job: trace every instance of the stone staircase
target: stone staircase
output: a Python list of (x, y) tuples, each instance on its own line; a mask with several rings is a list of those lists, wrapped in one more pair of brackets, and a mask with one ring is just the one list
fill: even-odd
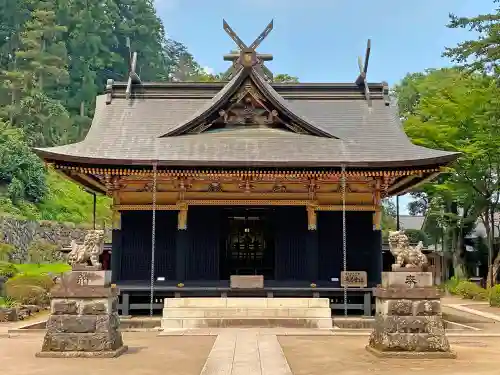
[(161, 323), (162, 329), (214, 328), (229, 327), (255, 327), (320, 328), (327, 329), (332, 328), (331, 311), (328, 298), (246, 298), (234, 297), (222, 298), (218, 297), (188, 298), (166, 298), (164, 302), (163, 317)]

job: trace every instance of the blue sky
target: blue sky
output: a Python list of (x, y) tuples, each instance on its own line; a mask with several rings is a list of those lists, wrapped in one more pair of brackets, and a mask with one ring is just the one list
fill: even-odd
[[(275, 60), (266, 64), (275, 73), (287, 73), (298, 77), (303, 82), (349, 82), (354, 80), (358, 75), (357, 56), (364, 54), (367, 39), (372, 38), (372, 48), (368, 73), (368, 81), (387, 81), (391, 85), (398, 82), (406, 73), (450, 65), (448, 59), (441, 57), (445, 46), (451, 46), (472, 36), (467, 30), (446, 29), (449, 13), (471, 16), (492, 11), (496, 5), (490, 0), (306, 0), (156, 0), (157, 11), (170, 37), (185, 44), (200, 64), (217, 72), (225, 71), (230, 64), (222, 60), (223, 55), (236, 47), (222, 28), (222, 18), (226, 20), (245, 43), (250, 44), (260, 33), (270, 20), (274, 18), (274, 29), (258, 49), (259, 53), (272, 53)], [(402, 213), (406, 212), (407, 199), (403, 198), (400, 202)]]

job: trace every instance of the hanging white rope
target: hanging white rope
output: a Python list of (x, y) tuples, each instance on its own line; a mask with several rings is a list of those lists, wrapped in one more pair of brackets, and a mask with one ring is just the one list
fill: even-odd
[[(346, 182), (345, 167), (346, 166), (342, 165), (341, 174), (341, 182), (342, 204), (342, 237), (343, 245), (342, 243), (343, 249), (343, 270), (345, 275), (347, 268), (347, 246), (346, 239), (347, 241), (346, 224)], [(346, 316), (348, 315), (347, 296), (347, 286), (344, 281), (344, 315)]]
[(153, 165), (153, 176), (152, 199), (152, 231), (151, 254), (151, 263), (150, 296), (150, 315), (152, 318), (153, 314), (154, 292), (155, 270), (155, 251), (156, 241), (155, 237), (156, 227), (156, 210), (157, 176), (157, 165), (156, 161)]

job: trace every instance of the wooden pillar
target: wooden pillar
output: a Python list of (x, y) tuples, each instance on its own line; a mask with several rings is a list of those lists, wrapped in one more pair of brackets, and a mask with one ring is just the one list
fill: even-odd
[(180, 205), (179, 203), (178, 220), (178, 230), (183, 231), (187, 230), (187, 221), (188, 209), (188, 205), (185, 203), (181, 203)]
[(372, 275), (369, 278), (369, 282), (374, 286), (378, 285), (381, 281), (381, 276), (383, 269), (382, 237), (381, 224), (382, 213), (381, 188), (381, 180), (377, 178), (375, 185), (373, 196), (373, 203), (375, 208), (375, 212), (373, 214), (373, 230), (374, 232), (372, 253), (371, 270)]
[(369, 284), (375, 286), (381, 283), (383, 268), (383, 263), (382, 240), (382, 234), (381, 230), (374, 230), (373, 245), (371, 249), (372, 253), (370, 258), (371, 258), (370, 274), (368, 278)]
[(112, 216), (112, 243), (111, 260), (110, 264), (111, 268), (111, 278), (113, 283), (120, 279), (121, 275), (122, 241), (121, 216), (121, 212), (117, 210), (116, 206), (120, 203), (118, 191), (113, 191), (112, 194), (113, 199)]
[(306, 206), (308, 221), (308, 230), (311, 231), (316, 231), (317, 229), (317, 216), (316, 212), (317, 206), (313, 204), (310, 204)]
[(188, 205), (184, 203), (179, 205), (178, 220), (178, 228), (176, 236), (176, 279), (180, 282), (185, 281), (186, 269), (186, 255), (189, 242), (189, 235), (187, 223), (188, 217)]
[(308, 218), (308, 228), (306, 242), (307, 260), (308, 272), (310, 281), (313, 282), (317, 281), (319, 274), (318, 259), (319, 251), (318, 242), (317, 219), (316, 205), (311, 204), (306, 207)]
[(375, 188), (373, 194), (373, 203), (375, 207), (375, 211), (373, 215), (373, 229), (376, 230), (381, 230), (381, 221), (382, 215), (381, 204), (381, 183), (379, 179), (376, 180)]

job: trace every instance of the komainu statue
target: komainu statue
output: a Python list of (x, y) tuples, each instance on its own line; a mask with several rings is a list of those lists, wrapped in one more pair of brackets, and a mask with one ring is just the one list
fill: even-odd
[(71, 265), (89, 265), (89, 263), (93, 266), (101, 267), (102, 266), (98, 259), (103, 252), (104, 248), (104, 230), (89, 230), (85, 236), (83, 244), (77, 244), (75, 240), (72, 240), (71, 245), (71, 251), (68, 256), (68, 263)]
[(388, 236), (390, 250), (395, 259), (395, 263), (391, 268), (396, 269), (404, 267), (409, 268), (418, 268), (424, 270), (427, 268), (428, 262), (427, 258), (422, 252), (423, 244), (421, 240), (416, 246), (410, 246), (408, 238), (404, 232), (405, 231), (393, 231), (389, 233), (389, 238)]

